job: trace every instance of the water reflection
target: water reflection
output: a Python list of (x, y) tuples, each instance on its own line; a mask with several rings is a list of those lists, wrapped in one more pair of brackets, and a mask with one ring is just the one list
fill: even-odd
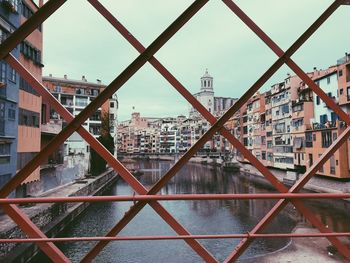
[[(245, 233), (251, 230), (272, 207), (278, 201), (274, 200), (211, 200), (209, 201), (163, 201), (162, 204), (181, 224), (193, 234), (214, 234)], [(160, 194), (217, 193), (256, 193), (271, 192), (271, 189), (251, 183), (247, 177), (238, 174), (226, 173), (217, 168), (195, 164), (187, 164), (177, 175), (172, 178), (166, 186), (161, 189)], [(111, 242), (97, 258), (95, 262), (203, 262), (183, 241), (130, 241), (126, 242)], [(63, 236), (85, 236), (104, 235), (124, 214), (132, 204), (131, 202), (92, 204), (83, 214), (80, 220), (73, 223)], [(174, 231), (147, 205), (130, 223), (121, 233), (121, 235), (175, 235)], [(172, 162), (142, 161), (136, 163), (129, 163), (125, 165), (131, 169), (141, 170), (145, 173), (138, 179), (149, 189), (172, 166)], [(308, 202), (308, 206), (312, 207), (321, 221), (338, 231), (349, 231), (349, 215), (339, 212), (329, 211), (329, 206)], [(283, 233), (290, 232), (295, 226), (297, 221), (301, 222), (305, 220), (290, 205), (278, 215), (265, 231), (271, 233)], [(288, 239), (257, 239), (241, 257), (245, 258), (276, 250), (286, 245)], [(240, 240), (232, 239), (222, 240), (204, 240), (200, 241), (219, 261), (223, 261)], [(63, 252), (74, 262), (78, 262), (94, 243), (92, 242), (86, 243), (67, 243), (62, 245)], [(133, 194), (133, 190), (125, 183), (121, 179), (106, 195), (126, 195)], [(40, 263), (46, 260), (40, 259)]]

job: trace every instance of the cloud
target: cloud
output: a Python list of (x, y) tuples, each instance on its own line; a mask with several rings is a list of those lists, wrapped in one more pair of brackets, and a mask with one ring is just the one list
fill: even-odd
[[(277, 59), (276, 55), (258, 38), (219, 0), (210, 1), (155, 55), (180, 82), (192, 92), (198, 92), (200, 85), (199, 79), (207, 67), (214, 78), (214, 88), (217, 95), (239, 97)], [(130, 64), (138, 55), (132, 46), (89, 4), (84, 0), (69, 1), (44, 24), (44, 58), (45, 64), (44, 73), (59, 76), (66, 74), (71, 78), (80, 79), (83, 74), (90, 80), (101, 79), (107, 85)], [(240, 0), (235, 2), (273, 39), (286, 50), (304, 30), (313, 23), (332, 1), (307, 0), (291, 0), (279, 1), (275, 0), (253, 1)], [(128, 118), (133, 105), (145, 116), (177, 115), (187, 113), (189, 104), (150, 66), (146, 65), (118, 91), (120, 109), (119, 116), (122, 120)], [(106, 0), (102, 2), (146, 47), (173, 21), (192, 3), (186, 0), (169, 1), (157, 0), (137, 1)], [(293, 57), (305, 71), (311, 70), (313, 66), (326, 67), (332, 64), (349, 49), (350, 37), (346, 23), (350, 10), (344, 5), (325, 24)], [(287, 72), (293, 73), (287, 67), (283, 67), (264, 86), (265, 90), (275, 82), (283, 80)]]

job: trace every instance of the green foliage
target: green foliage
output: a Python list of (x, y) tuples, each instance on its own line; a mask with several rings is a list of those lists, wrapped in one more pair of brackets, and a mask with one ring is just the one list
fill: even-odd
[[(113, 154), (114, 154), (114, 142), (113, 138), (110, 134), (110, 127), (109, 114), (105, 112), (103, 112), (101, 118), (101, 134), (97, 139), (107, 150)], [(91, 148), (90, 163), (90, 169), (92, 176), (96, 176), (106, 171), (106, 162), (97, 152), (92, 149)]]

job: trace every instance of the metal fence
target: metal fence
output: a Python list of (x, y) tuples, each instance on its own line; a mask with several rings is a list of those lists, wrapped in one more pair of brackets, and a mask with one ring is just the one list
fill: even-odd
[[(350, 0), (335, 0), (322, 14), (292, 45), (287, 51), (283, 51), (260, 27), (231, 0), (222, 0), (224, 4), (238, 17), (279, 57), (266, 71), (221, 118), (217, 119), (198, 102), (190, 93), (154, 56), (159, 49), (206, 4), (209, 0), (196, 0), (163, 32), (146, 48), (97, 0), (87, 0), (140, 54), (137, 58), (116, 77), (76, 118), (51, 95), (39, 81), (33, 77), (20, 62), (9, 53), (12, 50), (51, 15), (64, 4), (66, 0), (50, 0), (1, 44), (0, 57), (13, 67), (44, 99), (49, 102), (68, 124), (59, 134), (0, 190), (0, 202), (4, 210), (29, 237), (25, 239), (2, 239), (0, 242), (36, 243), (44, 253), (54, 262), (71, 262), (57, 247), (54, 242), (94, 240), (99, 241), (80, 262), (91, 262), (107, 244), (114, 240), (140, 240), (183, 239), (205, 262), (217, 262), (214, 256), (197, 241), (201, 239), (222, 238), (238, 238), (243, 239), (224, 262), (233, 262), (244, 252), (255, 238), (291, 237), (326, 237), (346, 259), (350, 260), (350, 250), (337, 237), (342, 236), (350, 236), (350, 233), (333, 233), (317, 219), (313, 212), (303, 205), (302, 199), (311, 198), (349, 198), (350, 194), (302, 194), (298, 192), (342, 144), (350, 135), (350, 117), (309, 78), (307, 74), (290, 58), (305, 42), (337, 9), (350, 4)], [(145, 187), (86, 130), (82, 125), (105, 101), (128, 81), (147, 61), (213, 126), (171, 167), (171, 169), (149, 190)], [(346, 129), (305, 173), (297, 183), (288, 189), (227, 130), (223, 126), (270, 77), (285, 63), (348, 125)], [(69, 137), (75, 131), (81, 135), (135, 191), (138, 195), (130, 196), (83, 197), (10, 199), (5, 198), (39, 166), (41, 162)], [(276, 194), (237, 194), (227, 195), (223, 194), (199, 195), (156, 195), (160, 190), (216, 132), (220, 132), (245, 158), (251, 162), (280, 193)], [(118, 201), (131, 200), (135, 203), (123, 217), (104, 237), (48, 238), (15, 204), (26, 202), (36, 203), (43, 202), (89, 202)], [(192, 235), (157, 201), (162, 200), (200, 200), (223, 199), (252, 199), (255, 198), (271, 198), (280, 199), (275, 205), (250, 232), (242, 234), (212, 235)], [(178, 235), (174, 236), (118, 236), (119, 233), (148, 203)], [(320, 233), (316, 234), (261, 234), (263, 230), (290, 201)]]

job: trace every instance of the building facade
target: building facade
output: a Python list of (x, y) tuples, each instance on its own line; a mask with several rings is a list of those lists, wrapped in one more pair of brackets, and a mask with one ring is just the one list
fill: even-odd
[[(236, 98), (222, 97), (215, 97), (213, 85), (213, 78), (208, 72), (208, 70), (206, 70), (204, 75), (200, 79), (201, 87), (199, 92), (192, 95), (207, 109), (207, 110), (215, 116), (220, 116), (234, 104), (237, 100)], [(201, 117), (198, 111), (191, 106), (189, 113), (189, 118), (196, 118)]]
[[(96, 83), (90, 82), (83, 76), (81, 80), (77, 80), (69, 79), (65, 74), (63, 78), (54, 77), (52, 75), (43, 77), (43, 82), (45, 86), (69, 112), (76, 116), (93, 100), (104, 90), (106, 86), (102, 84), (100, 80), (97, 80)], [(116, 95), (114, 95), (109, 99), (82, 125), (96, 138), (101, 135), (101, 122), (103, 117), (108, 117), (110, 122), (110, 133), (117, 143), (117, 120), (118, 100)], [(63, 147), (63, 155), (83, 155), (88, 161), (90, 157), (90, 146), (76, 131), (67, 139)], [(48, 115), (48, 118), (52, 121), (62, 119), (55, 110), (49, 107), (44, 106), (43, 112)], [(66, 124), (63, 119), (63, 128)]]
[[(41, 149), (40, 143), (41, 139), (41, 117), (42, 99), (32, 87), (21, 77), (19, 77), (19, 111), (18, 134), (17, 159), (17, 170), (21, 170)], [(42, 56), (43, 42), (42, 27), (40, 26), (30, 34), (20, 45), (20, 61), (25, 67), (38, 81), (42, 82)], [(20, 6), (20, 24), (22, 24), (36, 12), (39, 8), (32, 0), (22, 0)], [(32, 191), (31, 189), (31, 183), (40, 180), (40, 167), (38, 167), (22, 184), (17, 190), (17, 196), (25, 196)]]
[[(18, 75), (5, 61), (0, 61), (0, 187), (4, 185), (10, 178), (16, 174), (17, 169), (18, 121), (19, 79)], [(6, 2), (2, 1), (0, 4), (0, 44), (20, 25), (20, 13), (21, 7), (19, 6), (17, 1), (11, 2)], [(19, 60), (20, 52), (19, 46), (10, 53)]]

